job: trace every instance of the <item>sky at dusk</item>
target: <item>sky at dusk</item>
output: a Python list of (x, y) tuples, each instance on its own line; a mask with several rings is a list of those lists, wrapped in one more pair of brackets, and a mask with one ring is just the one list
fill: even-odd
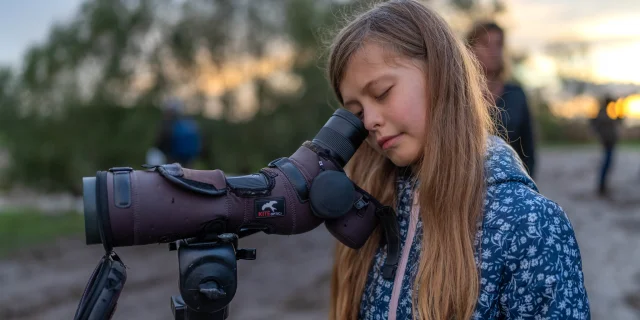
[[(540, 53), (545, 44), (551, 41), (563, 41), (586, 40), (594, 45), (589, 58), (594, 76), (601, 81), (628, 82), (640, 83), (640, 6), (640, 0), (619, 0), (607, 2), (600, 0), (506, 0), (508, 11), (506, 22), (509, 33), (508, 45), (518, 50), (525, 50), (535, 53)], [(0, 64), (18, 65), (29, 45), (45, 40), (52, 23), (70, 18), (77, 10), (82, 0), (23, 0), (0, 0)]]

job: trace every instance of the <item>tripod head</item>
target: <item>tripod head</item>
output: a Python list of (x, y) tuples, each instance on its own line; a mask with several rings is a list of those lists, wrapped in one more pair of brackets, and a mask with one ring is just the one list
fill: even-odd
[(171, 307), (175, 320), (223, 320), (227, 318), (229, 313), (229, 304), (235, 295), (237, 287), (237, 260), (256, 260), (256, 249), (237, 249), (239, 236), (235, 234), (228, 233), (202, 239), (196, 239), (180, 240), (170, 244), (169, 249), (178, 251), (179, 269), (179, 281), (180, 295), (171, 297)]

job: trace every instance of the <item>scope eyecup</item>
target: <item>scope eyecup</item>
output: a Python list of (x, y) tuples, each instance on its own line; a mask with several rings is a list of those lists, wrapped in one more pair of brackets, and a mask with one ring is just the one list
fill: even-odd
[(341, 166), (345, 166), (368, 135), (368, 132), (363, 123), (359, 118), (350, 112), (344, 109), (337, 109), (327, 122), (313, 139), (313, 143), (332, 152), (331, 156), (335, 158)]
[(102, 243), (99, 229), (97, 204), (96, 189), (96, 177), (83, 177), (83, 198), (84, 216), (85, 234), (86, 244), (89, 245)]

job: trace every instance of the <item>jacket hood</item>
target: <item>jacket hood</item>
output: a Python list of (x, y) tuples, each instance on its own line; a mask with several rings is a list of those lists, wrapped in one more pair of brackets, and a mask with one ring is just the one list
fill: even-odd
[(502, 139), (496, 136), (491, 136), (488, 140), (486, 155), (485, 166), (486, 182), (488, 186), (514, 182), (521, 183), (537, 192), (538, 190), (536, 185), (532, 178), (528, 175), (523, 165), (514, 149)]

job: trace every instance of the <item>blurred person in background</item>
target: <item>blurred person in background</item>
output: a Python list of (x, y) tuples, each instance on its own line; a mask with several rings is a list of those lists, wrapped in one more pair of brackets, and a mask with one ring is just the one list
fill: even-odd
[[(184, 167), (191, 167), (202, 152), (202, 139), (200, 130), (195, 120), (184, 114), (184, 103), (179, 99), (175, 98), (171, 98), (163, 103), (163, 117), (159, 132), (156, 139), (155, 148), (151, 149), (147, 156), (148, 161), (156, 162), (179, 163)], [(148, 163), (156, 165), (159, 163)]]
[(476, 23), (467, 35), (466, 41), (482, 66), (492, 100), (500, 110), (498, 115), (494, 115), (500, 134), (515, 150), (525, 166), (529, 175), (533, 178), (535, 173), (535, 161), (536, 157), (535, 142), (532, 121), (526, 95), (524, 91), (519, 85), (506, 82), (504, 47), (505, 34), (502, 28), (493, 21)]
[[(596, 134), (603, 148), (603, 156), (600, 168), (597, 191), (600, 196), (604, 196), (608, 195), (608, 177), (612, 162), (615, 147), (619, 139), (619, 126), (623, 118), (619, 118), (615, 112), (615, 107), (616, 99), (610, 96), (605, 96), (601, 105), (598, 113), (595, 118), (591, 119), (590, 123), (592, 128)], [(613, 109), (609, 112), (607, 111), (609, 107)]]

